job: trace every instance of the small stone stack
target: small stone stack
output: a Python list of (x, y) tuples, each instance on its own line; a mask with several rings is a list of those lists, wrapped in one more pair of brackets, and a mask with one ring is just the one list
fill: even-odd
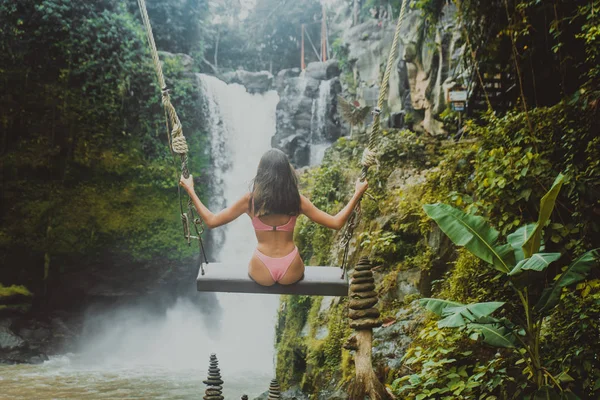
[(273, 379), (270, 384), (268, 397), (267, 400), (277, 400), (281, 399), (280, 393), (281, 391), (280, 386), (277, 380), (278, 379)]
[(204, 400), (224, 400), (224, 397), (222, 395), (222, 386), (223, 382), (221, 378), (220, 371), (218, 367), (218, 362), (217, 358), (215, 354), (211, 354), (210, 359), (209, 371), (207, 379), (202, 382), (208, 386), (205, 392)]
[(241, 400), (248, 400), (248, 396), (246, 395), (242, 395)]
[(350, 281), (349, 304), (349, 309), (350, 327), (356, 330), (367, 330), (381, 326), (380, 313), (378, 309), (373, 307), (378, 303), (378, 298), (375, 289), (373, 274), (371, 270), (372, 266), (368, 257), (361, 257), (353, 273)]

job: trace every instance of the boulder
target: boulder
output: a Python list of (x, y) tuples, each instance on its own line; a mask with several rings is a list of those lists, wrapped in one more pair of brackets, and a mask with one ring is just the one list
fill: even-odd
[(403, 301), (406, 296), (412, 294), (418, 294), (420, 290), (418, 290), (421, 274), (420, 268), (414, 268), (404, 271), (399, 271), (396, 278), (396, 289), (395, 296), (398, 301)]
[(425, 319), (427, 312), (418, 303), (417, 299), (408, 306), (397, 312), (395, 316), (395, 322), (387, 326), (374, 329), (374, 340), (378, 344), (373, 347), (373, 355), (374, 359), (392, 369), (399, 369), (402, 365), (401, 360), (413, 339), (411, 335), (422, 324)]
[(252, 72), (241, 70), (235, 70), (237, 71), (230, 72), (223, 75), (223, 80), (228, 83), (235, 83), (243, 85), (249, 93), (264, 93), (273, 88), (273, 76), (269, 71)]
[(328, 389), (320, 390), (317, 400), (347, 400), (349, 399), (348, 394), (344, 391), (340, 389), (334, 390)]
[(36, 349), (32, 349), (25, 347), (21, 349), (17, 349), (9, 351), (4, 351), (0, 350), (0, 364), (40, 364), (48, 360), (48, 357), (43, 353)]
[(284, 400), (309, 400), (309, 397), (302, 392), (299, 387), (293, 387), (286, 391), (281, 393), (281, 399)]
[(312, 62), (307, 65), (305, 72), (306, 76), (317, 80), (329, 80), (339, 76), (341, 72), (339, 65), (337, 60), (332, 59), (325, 62)]
[(0, 326), (0, 364), (18, 364), (23, 363), (34, 364), (38, 364), (48, 360), (48, 357), (42, 352), (35, 348), (31, 348), (27, 342), (21, 337), (5, 326)]
[(13, 332), (7, 327), (0, 327), (0, 350), (12, 350), (24, 347), (26, 343), (21, 337), (17, 335)]

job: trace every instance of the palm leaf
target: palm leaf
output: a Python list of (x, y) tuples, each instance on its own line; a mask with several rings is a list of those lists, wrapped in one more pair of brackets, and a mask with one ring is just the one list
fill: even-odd
[(436, 315), (441, 316), (443, 315), (444, 311), (447, 307), (452, 307), (463, 306), (462, 303), (455, 302), (447, 300), (432, 298), (424, 298), (419, 300), (420, 305), (424, 307), (430, 311), (434, 312)]
[(486, 318), (490, 315), (504, 304), (503, 302), (484, 302), (458, 306), (447, 306), (441, 315), (446, 317), (438, 322), (438, 328), (451, 327), (460, 327), (472, 322), (479, 322), (490, 321)]
[(338, 104), (340, 107), (341, 114), (346, 121), (349, 122), (352, 120), (353, 105), (342, 97), (338, 95), (337, 100), (338, 100)]
[(420, 299), (421, 305), (439, 316), (444, 318), (438, 322), (438, 327), (442, 328), (447, 327), (459, 327), (471, 322), (480, 322), (489, 321), (488, 317), (495, 311), (505, 303), (501, 302), (489, 302), (469, 304), (467, 305), (460, 303), (442, 299), (428, 298)]
[(469, 329), (474, 331), (482, 335), (484, 342), (490, 345), (496, 347), (513, 348), (516, 346), (514, 345), (515, 339), (514, 334), (508, 329), (499, 325), (493, 325), (472, 323), (468, 325)]
[(497, 270), (506, 273), (510, 272), (509, 263), (511, 267), (514, 256), (510, 245), (497, 246), (497, 240), (500, 233), (487, 224), (484, 218), (467, 214), (446, 204), (437, 203), (422, 206), (430, 218), (434, 219), (444, 233), (458, 246), (463, 246), (476, 256), (490, 264)]
[(544, 314), (557, 305), (560, 299), (560, 295), (563, 288), (581, 281), (585, 279), (592, 267), (597, 264), (600, 257), (599, 249), (595, 249), (585, 253), (575, 261), (569, 265), (566, 269), (551, 286), (543, 290), (542, 294), (535, 308), (538, 312)]
[(508, 275), (513, 276), (519, 274), (524, 270), (528, 270), (541, 271), (545, 270), (549, 264), (559, 259), (562, 253), (535, 253), (529, 258), (520, 261), (513, 269)]
[(353, 117), (353, 124), (356, 125), (356, 124), (364, 122), (371, 110), (371, 106), (363, 106), (365, 107), (360, 107), (356, 109), (355, 115)]
[(559, 174), (550, 189), (542, 198), (540, 202), (540, 209), (537, 224), (536, 222), (535, 230), (523, 245), (522, 247), (525, 258), (529, 257), (533, 254), (538, 252), (540, 247), (542, 230), (550, 217), (554, 208), (556, 199), (564, 182), (564, 175)]
[(514, 232), (507, 236), (507, 240), (513, 249), (515, 255), (516, 263), (524, 259), (523, 246), (531, 236), (535, 230), (536, 224), (534, 223), (532, 224), (526, 225), (519, 228)]

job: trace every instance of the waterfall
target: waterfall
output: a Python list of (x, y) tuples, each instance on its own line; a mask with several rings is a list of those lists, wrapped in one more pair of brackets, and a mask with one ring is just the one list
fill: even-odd
[[(211, 172), (213, 179), (220, 187), (220, 194), (214, 196), (210, 206), (216, 211), (231, 204), (248, 191), (251, 181), (255, 174), (260, 158), (264, 152), (271, 148), (271, 137), (275, 134), (276, 108), (279, 98), (275, 91), (270, 91), (264, 94), (249, 94), (242, 85), (234, 84), (227, 84), (212, 76), (199, 74), (198, 78), (201, 82), (205, 99), (211, 142), (212, 159), (214, 164)], [(247, 367), (247, 371), (271, 373), (273, 366), (275, 322), (279, 298), (271, 295), (219, 294), (218, 299), (222, 309), (221, 330), (224, 337), (220, 352), (225, 357), (234, 360)], [(215, 253), (215, 260), (223, 262), (233, 262), (240, 267), (240, 274), (246, 274), (247, 264), (256, 246), (256, 239), (249, 218), (242, 215), (238, 220), (218, 229), (223, 232), (220, 247)], [(224, 363), (222, 371), (227, 371)]]
[[(243, 389), (249, 394), (263, 392), (274, 375), (274, 358), (275, 326), (279, 297), (271, 295), (233, 294), (220, 293), (216, 295), (219, 305), (217, 312), (202, 308), (216, 308), (214, 304), (182, 298), (163, 313), (157, 313), (146, 305), (134, 305), (106, 311), (89, 313), (86, 319), (78, 354), (54, 361), (70, 374), (82, 368), (88, 374), (103, 374), (115, 372), (132, 379), (155, 376), (168, 376), (171, 383), (196, 388), (205, 377), (210, 353), (217, 353), (228, 399)], [(205, 112), (210, 138), (210, 149), (213, 167), (201, 173), (210, 175), (213, 186), (219, 188), (210, 203), (210, 207), (215, 213), (247, 192), (262, 154), (271, 147), (270, 141), (275, 132), (275, 112), (279, 98), (276, 92), (271, 91), (262, 95), (250, 95), (242, 85), (225, 83), (212, 76), (197, 74), (205, 101), (204, 109), (197, 112)], [(214, 230), (221, 233), (221, 239), (214, 249), (215, 261), (229, 261), (239, 265), (241, 275), (246, 274), (248, 262), (256, 245), (256, 240), (249, 217), (244, 215), (231, 224)]]
[(331, 88), (331, 80), (325, 80), (320, 82), (319, 89), (319, 93), (317, 98), (313, 100), (311, 116), (310, 147), (310, 158), (309, 165), (313, 166), (321, 163), (326, 150), (330, 145), (325, 136), (327, 129), (327, 123), (326, 118), (329, 105)]

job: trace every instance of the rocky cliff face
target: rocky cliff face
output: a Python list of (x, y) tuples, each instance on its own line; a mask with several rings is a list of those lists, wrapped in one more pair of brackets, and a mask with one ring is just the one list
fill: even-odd
[(306, 71), (302, 72), (298, 69), (281, 70), (275, 79), (274, 86), (280, 96), (280, 101), (277, 108), (277, 132), (272, 141), (273, 146), (286, 152), (295, 166), (300, 167), (308, 165), (313, 165), (320, 162), (325, 149), (342, 134), (342, 126), (337, 109), (337, 95), (341, 93), (342, 89), (339, 77), (340, 72), (336, 59), (324, 63), (316, 62), (308, 64)]
[[(460, 41), (460, 34), (455, 17), (456, 11), (454, 5), (445, 5), (444, 16), (433, 29), (429, 29), (419, 10), (408, 10), (401, 29), (398, 57), (391, 77), (389, 99), (386, 105), (390, 116), (388, 123), (390, 127), (401, 128), (405, 127), (432, 135), (442, 135), (446, 133), (438, 115), (447, 107), (446, 95), (448, 89), (465, 78), (466, 72), (462, 69), (460, 62), (464, 49)], [(341, 37), (348, 54), (348, 58), (354, 82), (344, 82), (347, 90), (352, 83), (357, 98), (363, 103), (371, 105), (376, 104), (380, 81), (384, 70), (394, 33), (396, 21), (387, 19), (378, 21), (373, 19), (346, 30)], [(405, 118), (409, 113), (411, 118)]]
[(342, 124), (337, 109), (337, 95), (343, 92), (339, 77), (340, 69), (336, 60), (330, 60), (326, 62), (317, 62), (309, 63), (305, 71), (295, 68), (280, 71), (275, 77), (266, 71), (250, 72), (242, 70), (226, 73), (222, 77), (227, 83), (237, 83), (242, 85), (251, 93), (263, 93), (269, 90), (276, 90), (280, 97), (277, 109), (277, 133), (272, 139), (272, 146), (286, 152), (294, 166), (301, 167), (319, 163), (326, 148), (342, 134)]

